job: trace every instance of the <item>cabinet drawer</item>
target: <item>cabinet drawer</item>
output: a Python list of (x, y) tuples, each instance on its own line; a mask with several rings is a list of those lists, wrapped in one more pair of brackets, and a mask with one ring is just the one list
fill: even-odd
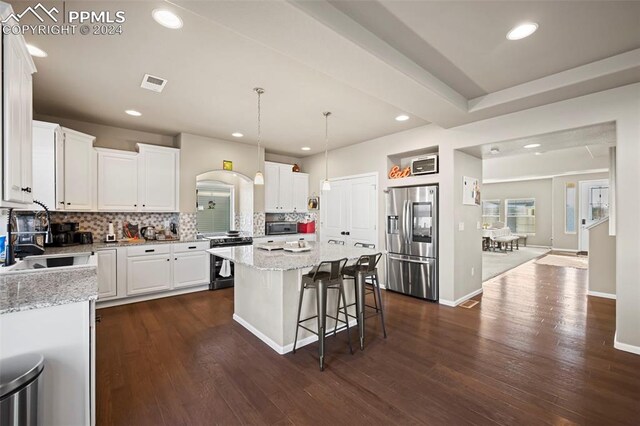
[(169, 244), (164, 244), (160, 245), (145, 245), (130, 247), (127, 248), (127, 257), (138, 256), (152, 255), (165, 254), (169, 254), (171, 248)]
[(181, 253), (192, 252), (203, 251), (209, 249), (210, 245), (209, 241), (205, 241), (203, 242), (198, 242), (178, 243), (172, 244), (174, 253)]

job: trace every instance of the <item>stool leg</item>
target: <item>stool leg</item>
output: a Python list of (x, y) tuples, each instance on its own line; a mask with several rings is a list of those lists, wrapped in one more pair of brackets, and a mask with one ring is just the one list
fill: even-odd
[[(341, 294), (339, 289), (338, 288), (337, 299), (337, 309), (336, 318), (338, 317), (340, 310)], [(338, 323), (338, 321), (336, 321), (333, 333), (334, 338), (335, 337), (337, 333)]]
[(326, 284), (322, 281), (318, 281), (316, 289), (317, 297), (318, 328), (319, 348), (319, 360), (320, 370), (324, 371), (325, 338), (326, 324), (326, 303), (327, 291)]
[(302, 284), (300, 291), (299, 302), (298, 306), (297, 319), (295, 335), (294, 340), (293, 353), (295, 354), (296, 350), (297, 340), (299, 327), (301, 312), (301, 308), (303, 300), (303, 296), (305, 288), (304, 284)]
[[(345, 292), (344, 291), (344, 285), (342, 282), (339, 288), (339, 295), (341, 296), (343, 304), (344, 304), (344, 315), (346, 323), (346, 329), (347, 333), (350, 352), (353, 356), (353, 350), (350, 335), (349, 319), (347, 313)], [(339, 314), (339, 310), (338, 308), (338, 313), (336, 314), (336, 318), (338, 318)], [(335, 330), (334, 333), (335, 335)]]
[(382, 302), (381, 294), (377, 272), (374, 275), (374, 280), (375, 282), (374, 289), (377, 294), (380, 304), (380, 313), (382, 326), (383, 330), (383, 334), (385, 339), (387, 338), (387, 334), (385, 324), (384, 316), (384, 312)]
[(378, 299), (375, 289), (376, 283), (375, 285), (374, 279), (376, 279), (372, 277), (372, 286), (374, 287), (373, 292), (374, 305), (376, 313), (380, 312), (379, 311), (378, 302), (377, 298)]

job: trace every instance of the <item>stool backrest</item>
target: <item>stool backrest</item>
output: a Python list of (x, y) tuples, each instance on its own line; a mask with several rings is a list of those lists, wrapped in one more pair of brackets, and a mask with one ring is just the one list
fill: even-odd
[(317, 273), (322, 270), (322, 268), (326, 266), (325, 271), (328, 269), (329, 275), (330, 273), (329, 279), (333, 281), (342, 277), (344, 268), (348, 260), (347, 258), (343, 258), (338, 260), (330, 261), (324, 261), (319, 264), (315, 269), (315, 270), (312, 278), (315, 282)]
[(328, 243), (331, 244), (345, 245), (345, 242), (341, 240), (330, 239), (329, 238)]
[(357, 242), (353, 245), (356, 247), (360, 247), (364, 248), (375, 249), (375, 244), (363, 243), (361, 242)]
[(366, 255), (362, 255), (358, 260), (355, 265), (357, 270), (363, 270), (367, 272), (373, 271), (376, 267), (380, 259), (381, 259), (382, 253), (375, 253), (377, 254)]

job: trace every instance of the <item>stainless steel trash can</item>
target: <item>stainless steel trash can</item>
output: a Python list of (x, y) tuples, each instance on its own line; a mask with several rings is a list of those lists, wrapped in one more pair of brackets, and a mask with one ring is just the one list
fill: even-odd
[(44, 367), (44, 359), (42, 355), (36, 354), (26, 354), (19, 356), (0, 360), (0, 426), (36, 426), (38, 422), (38, 391), (39, 379)]

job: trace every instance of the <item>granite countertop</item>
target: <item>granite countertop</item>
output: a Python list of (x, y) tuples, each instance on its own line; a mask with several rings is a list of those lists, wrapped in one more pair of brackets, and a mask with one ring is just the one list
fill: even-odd
[(315, 233), (295, 233), (291, 234), (286, 234), (270, 235), (266, 235), (253, 237), (254, 240), (266, 240), (272, 238), (282, 238), (280, 237), (292, 238), (310, 236), (315, 236)]
[(330, 261), (345, 258), (352, 260), (359, 258), (361, 255), (377, 253), (374, 250), (358, 247), (324, 243), (314, 243), (310, 242), (306, 243), (311, 247), (311, 251), (296, 253), (288, 252), (281, 250), (268, 251), (251, 246), (241, 246), (209, 249), (208, 252), (222, 258), (230, 260), (237, 264), (241, 264), (261, 270), (280, 271), (302, 269), (310, 268), (318, 264), (322, 261)]
[(98, 291), (97, 270), (95, 263), (61, 269), (32, 270), (26, 271), (8, 271), (0, 274), (0, 315), (10, 313), (92, 300), (96, 300)]
[(75, 254), (93, 252), (104, 249), (133, 246), (181, 243), (202, 242), (207, 240), (192, 238), (190, 239), (156, 240), (147, 240), (138, 242), (120, 241), (112, 243), (98, 242), (91, 244), (64, 246), (66, 247), (46, 247), (44, 255), (63, 254)]

